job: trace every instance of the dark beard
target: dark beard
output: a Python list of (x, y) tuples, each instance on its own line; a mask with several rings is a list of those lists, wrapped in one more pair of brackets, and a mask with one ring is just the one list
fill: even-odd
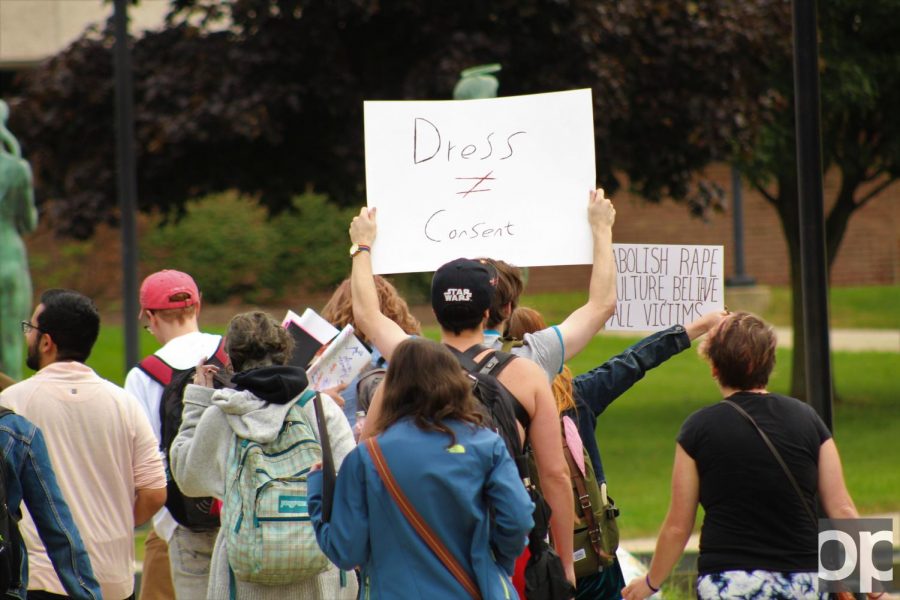
[(26, 364), (29, 369), (36, 371), (40, 370), (40, 366), (39, 337), (34, 343), (28, 345), (27, 352)]

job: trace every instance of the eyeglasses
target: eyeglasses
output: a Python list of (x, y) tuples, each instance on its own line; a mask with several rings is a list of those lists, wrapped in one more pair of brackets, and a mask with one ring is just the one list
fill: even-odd
[(21, 321), (21, 327), (22, 333), (27, 335), (29, 331), (33, 330), (37, 330), (39, 332), (43, 333), (43, 331), (37, 326), (28, 321)]

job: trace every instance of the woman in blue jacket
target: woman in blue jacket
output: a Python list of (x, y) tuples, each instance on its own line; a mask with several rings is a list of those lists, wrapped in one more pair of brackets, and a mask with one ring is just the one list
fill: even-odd
[[(532, 524), (532, 504), (501, 437), (481, 425), (483, 421), (469, 381), (450, 352), (438, 343), (413, 337), (396, 348), (383, 384), (384, 402), (376, 437), (388, 466), (407, 499), (479, 589), (482, 599), (512, 599), (517, 597), (510, 579), (515, 559), (521, 552)], [(384, 486), (367, 448), (359, 447), (347, 456), (338, 475), (330, 522), (322, 522), (321, 471), (309, 477), (309, 507), (319, 544), (327, 556), (342, 569), (362, 566), (363, 598), (441, 599), (472, 598), (416, 532)]]

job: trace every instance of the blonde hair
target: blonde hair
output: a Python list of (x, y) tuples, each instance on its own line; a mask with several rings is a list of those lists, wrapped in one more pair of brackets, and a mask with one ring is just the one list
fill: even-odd
[(557, 409), (560, 414), (568, 410), (575, 409), (576, 405), (574, 400), (573, 381), (573, 374), (567, 365), (564, 364), (562, 372), (555, 377), (552, 383), (552, 390), (556, 401)]
[[(398, 324), (409, 335), (421, 335), (421, 329), (420, 322), (412, 315), (406, 302), (399, 294), (394, 286), (383, 277), (376, 275), (374, 281), (382, 314)], [(341, 329), (348, 324), (356, 326), (353, 318), (350, 279), (346, 278), (337, 288), (320, 313), (322, 317), (336, 327)], [(363, 333), (356, 330), (357, 335), (368, 342)]]

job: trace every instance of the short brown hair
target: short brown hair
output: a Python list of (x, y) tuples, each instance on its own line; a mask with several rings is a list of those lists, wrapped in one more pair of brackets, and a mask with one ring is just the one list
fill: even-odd
[[(196, 304), (189, 306), (180, 308), (158, 309), (144, 309), (144, 312), (151, 313), (155, 315), (162, 320), (168, 323), (177, 322), (181, 325), (196, 314)], [(189, 293), (181, 292), (168, 297), (171, 302), (180, 302), (192, 299)]]
[(376, 430), (383, 431), (401, 419), (411, 417), (420, 429), (447, 433), (452, 438), (448, 447), (456, 443), (455, 433), (443, 422), (450, 419), (459, 420), (478, 426), (483, 425), (484, 421), (478, 402), (473, 395), (471, 382), (462, 371), (456, 358), (442, 345), (424, 338), (410, 338), (399, 344), (392, 354), (384, 382), (382, 410)]
[(230, 321), (226, 336), (225, 350), (230, 359), (233, 370), (237, 373), (253, 368), (288, 364), (294, 344), (293, 338), (281, 325), (266, 313), (261, 311), (253, 311), (235, 315)]
[(776, 361), (776, 336), (773, 328), (759, 317), (748, 312), (737, 312), (728, 315), (712, 330), (701, 344), (699, 350), (709, 361), (715, 370), (718, 383), (724, 387), (740, 390), (758, 389), (766, 386)]
[[(391, 282), (376, 274), (374, 280), (380, 307), (382, 314), (396, 323), (407, 333), (411, 335), (421, 335), (421, 329), (420, 322), (411, 313), (407, 303), (400, 295)], [(346, 278), (336, 289), (319, 315), (340, 330), (348, 324), (355, 326), (352, 310), (352, 300), (350, 279)], [(363, 333), (358, 330), (354, 333), (364, 341), (368, 341)]]
[(497, 283), (495, 292), (486, 325), (490, 329), (495, 329), (510, 316), (511, 312), (518, 306), (519, 299), (524, 289), (524, 282), (521, 269), (501, 260), (487, 258), (488, 259), (478, 259), (489, 264), (495, 269), (497, 277)]

